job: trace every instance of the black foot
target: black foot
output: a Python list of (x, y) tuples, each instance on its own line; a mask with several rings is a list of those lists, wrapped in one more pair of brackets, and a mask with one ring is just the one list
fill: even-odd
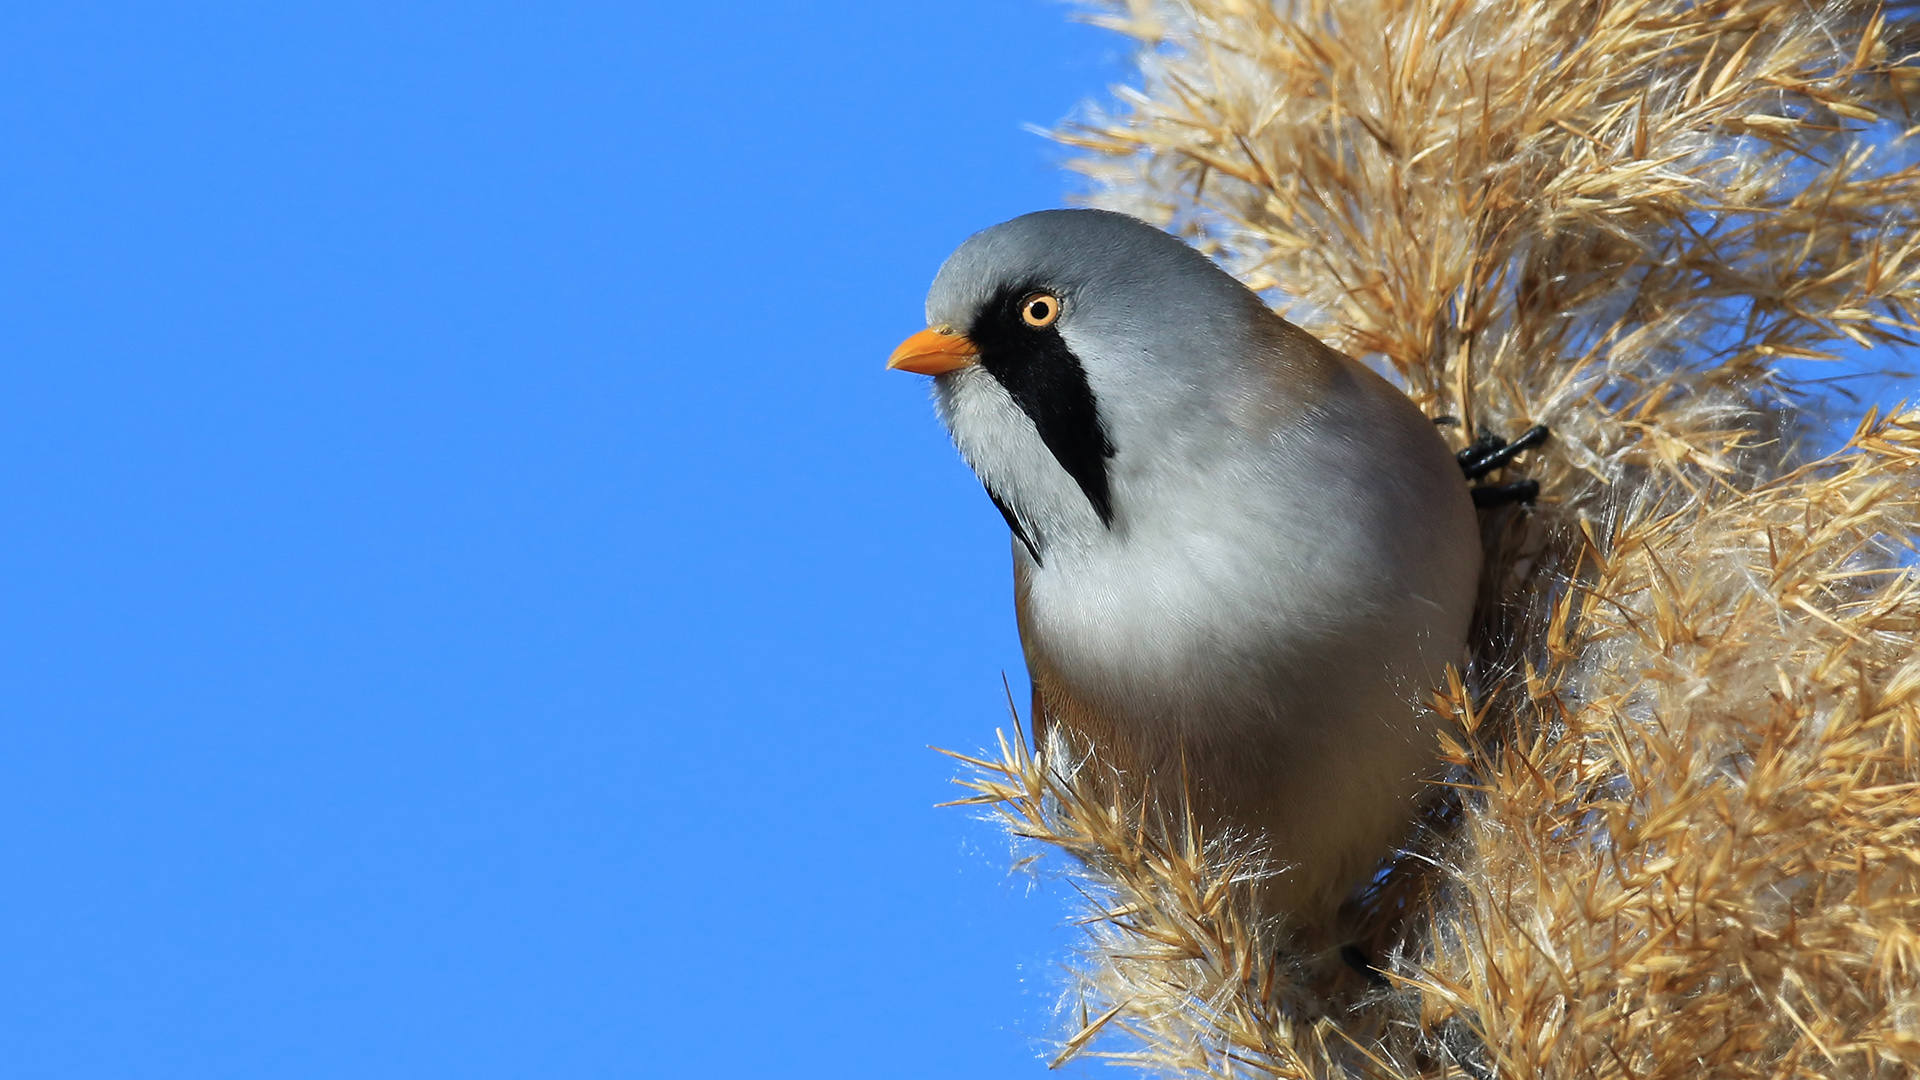
[(1376, 987), (1387, 987), (1390, 981), (1376, 968), (1370, 964), (1361, 949), (1353, 944), (1342, 945), (1339, 952), (1342, 961), (1365, 978), (1370, 985)]
[(1523, 480), (1500, 485), (1486, 485), (1469, 489), (1474, 505), (1478, 508), (1491, 508), (1514, 504), (1530, 504), (1538, 497), (1539, 485), (1536, 480)]
[(1549, 436), (1549, 429), (1543, 425), (1535, 425), (1511, 442), (1484, 431), (1472, 444), (1459, 452), (1455, 457), (1468, 480), (1478, 479), (1504, 466), (1520, 453), (1543, 444)]

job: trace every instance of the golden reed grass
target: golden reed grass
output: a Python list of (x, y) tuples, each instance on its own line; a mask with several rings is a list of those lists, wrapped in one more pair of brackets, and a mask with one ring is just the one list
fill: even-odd
[(1131, 803), (1072, 747), (1003, 742), (963, 781), (1021, 837), (1071, 853), (1087, 928), (1057, 1061), (1096, 1055), (1175, 1076), (1838, 1077), (1914, 1075), (1920, 1063), (1920, 598), (1912, 546), (1920, 511), (1920, 413), (1868, 416), (1840, 451), (1811, 461), (1799, 448), (1828, 415), (1792, 372), (1864, 345), (1904, 345), (1920, 328), (1920, 173), (1908, 149), (1920, 76), (1920, 16), (1911, 4), (1625, 0), (1132, 0), (1100, 6), (1089, 17), (1138, 39), (1140, 81), (1110, 108), (1060, 132), (1097, 201), (1181, 231), (1330, 342), (1393, 373), (1426, 410), (1504, 435), (1544, 422), (1554, 439), (1509, 472), (1542, 481), (1538, 506), (1486, 514), (1487, 580), (1471, 663), (1433, 699), (1452, 726), (1436, 750), (1452, 771), (1420, 834), (1351, 905), (1352, 933), (1387, 979), (1370, 986), (1302, 961), (1246, 912), (1261, 853), (1246, 837), (1201, 837), (1173, 811)]

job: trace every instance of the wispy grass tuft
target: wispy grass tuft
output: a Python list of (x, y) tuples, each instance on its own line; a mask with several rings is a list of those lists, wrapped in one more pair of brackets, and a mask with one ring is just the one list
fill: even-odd
[(1506, 435), (1547, 423), (1555, 438), (1519, 466), (1544, 487), (1537, 508), (1489, 515), (1487, 580), (1471, 665), (1434, 698), (1452, 729), (1436, 750), (1454, 770), (1418, 844), (1388, 862), (1350, 915), (1386, 986), (1340, 985), (1291, 956), (1251, 915), (1262, 855), (1247, 838), (1212, 837), (1139, 802), (1072, 747), (1003, 742), (963, 781), (1020, 836), (1074, 854), (1089, 920), (1058, 1057), (1100, 1055), (1169, 1076), (1808, 1077), (1910, 1076), (1920, 1064), (1920, 592), (1912, 567), (1920, 503), (1920, 413), (1869, 414), (1839, 452), (1808, 461), (1805, 438), (1831, 421), (1829, 400), (1801, 381), (1810, 365), (1868, 346), (1908, 346), (1920, 328), (1920, 168), (1911, 149), (1920, 79), (1920, 8), (1910, 3), (1437, 0), (1141, 0), (1097, 6), (1088, 17), (1138, 39), (1141, 82), (1105, 111), (1060, 131), (1098, 202), (1182, 231), (1324, 339), (1391, 372), (1427, 411)]

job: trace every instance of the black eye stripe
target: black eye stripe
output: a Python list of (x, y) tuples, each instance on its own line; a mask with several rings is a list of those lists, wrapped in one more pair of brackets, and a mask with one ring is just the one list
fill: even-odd
[(1038, 306), (1031, 287), (1004, 290), (985, 306), (967, 335), (979, 349), (980, 365), (998, 380), (1033, 423), (1043, 442), (1085, 495), (1104, 525), (1111, 526), (1113, 514), (1106, 460), (1115, 454), (1081, 363), (1062, 338), (1055, 323), (1036, 328), (1022, 319), (1022, 310)]

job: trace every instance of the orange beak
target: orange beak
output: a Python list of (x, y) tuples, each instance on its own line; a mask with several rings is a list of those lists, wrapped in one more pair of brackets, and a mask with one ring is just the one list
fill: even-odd
[(912, 335), (900, 344), (889, 357), (887, 368), (935, 377), (973, 364), (978, 360), (978, 348), (964, 335), (944, 326), (929, 328)]

